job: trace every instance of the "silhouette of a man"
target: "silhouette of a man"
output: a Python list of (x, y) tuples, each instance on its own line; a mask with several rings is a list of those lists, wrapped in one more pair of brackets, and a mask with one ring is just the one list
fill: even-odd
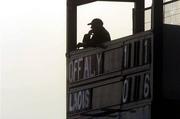
[(110, 35), (108, 31), (103, 27), (103, 23), (101, 19), (97, 18), (93, 19), (91, 23), (87, 24), (90, 25), (91, 25), (91, 29), (88, 33), (84, 35), (83, 41), (82, 43), (78, 43), (77, 46), (77, 48), (82, 47), (86, 48), (89, 47), (97, 47), (106, 48), (106, 46), (102, 43), (108, 42), (106, 41), (111, 41)]

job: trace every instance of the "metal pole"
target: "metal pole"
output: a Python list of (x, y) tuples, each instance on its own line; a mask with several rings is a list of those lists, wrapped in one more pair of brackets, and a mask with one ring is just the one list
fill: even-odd
[(153, 38), (154, 43), (153, 44), (154, 50), (153, 55), (154, 53), (153, 60), (153, 93), (152, 110), (152, 119), (161, 118), (162, 118), (160, 113), (159, 110), (161, 109), (162, 97), (162, 67), (163, 57), (162, 53), (163, 49), (163, 0), (153, 0), (152, 11), (152, 28), (154, 39)]
[(66, 49), (67, 53), (68, 53), (76, 49), (77, 39), (77, 8), (75, 0), (67, 0), (67, 44), (66, 42), (67, 46)]
[(145, 24), (144, 19), (144, 0), (136, 0), (135, 4), (135, 8), (133, 10), (133, 32), (134, 34), (139, 32), (143, 32), (144, 30), (144, 22)]
[[(68, 73), (69, 69), (68, 71), (69, 66), (68, 61), (69, 63), (69, 53), (72, 51), (76, 49), (77, 39), (76, 35), (77, 36), (76, 30), (77, 32), (77, 8), (76, 4), (74, 0), (67, 0), (67, 29), (66, 33), (67, 31), (66, 35), (67, 33), (66, 46), (66, 75), (67, 79), (66, 84), (66, 93), (68, 94), (69, 90)], [(69, 103), (68, 105), (69, 101), (68, 103), (69, 96), (68, 98), (69, 95), (67, 95), (66, 96), (66, 105), (67, 103), (66, 111), (67, 113), (66, 118), (69, 118), (69, 112), (68, 114), (69, 106), (68, 108)]]

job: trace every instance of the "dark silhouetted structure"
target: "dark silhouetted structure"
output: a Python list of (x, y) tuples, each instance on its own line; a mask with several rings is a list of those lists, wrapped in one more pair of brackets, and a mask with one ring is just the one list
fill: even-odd
[(93, 19), (91, 23), (87, 24), (90, 25), (91, 25), (91, 29), (88, 33), (84, 35), (83, 42), (84, 43), (79, 43), (77, 44), (77, 48), (82, 47), (86, 48), (89, 47), (97, 47), (106, 48), (105, 44), (103, 43), (110, 41), (111, 41), (110, 35), (108, 31), (103, 27), (103, 21), (101, 19), (97, 18), (96, 18), (94, 19)]
[[(180, 57), (179, 53), (180, 49), (180, 18), (180, 0), (168, 0), (167, 2), (163, 0), (152, 0), (152, 6), (148, 8), (144, 8), (144, 0), (67, 0), (68, 4), (67, 11), (67, 87), (67, 119), (159, 119), (163, 118), (170, 119), (180, 119)], [(108, 46), (106, 49), (98, 48), (85, 48), (81, 50), (76, 49), (77, 40), (76, 39), (77, 6), (96, 1), (134, 2), (135, 6), (133, 10), (133, 34), (129, 36), (110, 41), (112, 42), (104, 43)], [(91, 32), (86, 36), (87, 40), (84, 39), (83, 43), (88, 42)], [(147, 24), (149, 24), (149, 28), (147, 31)], [(149, 18), (144, 16), (148, 14)]]

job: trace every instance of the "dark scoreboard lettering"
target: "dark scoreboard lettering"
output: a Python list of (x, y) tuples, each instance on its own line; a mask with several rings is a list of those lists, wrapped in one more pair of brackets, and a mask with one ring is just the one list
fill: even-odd
[(88, 56), (78, 58), (73, 60), (69, 62), (69, 81), (70, 83), (79, 81), (85, 79), (91, 78), (96, 76), (102, 73), (102, 53), (98, 53), (100, 54), (95, 54)]
[(91, 105), (91, 89), (85, 89), (87, 90), (82, 90), (75, 92), (69, 94), (69, 112), (76, 112), (84, 110), (89, 109)]
[(144, 39), (136, 41), (129, 41), (125, 42), (123, 49), (124, 49), (123, 52), (124, 56), (123, 54), (123, 68), (125, 69), (132, 68), (138, 66), (149, 64), (151, 63), (151, 57), (152, 53), (151, 49), (152, 51), (151, 40), (153, 39), (148, 38), (146, 39)]
[(151, 89), (152, 91), (152, 84), (150, 74), (149, 72), (145, 72), (147, 73), (142, 73), (134, 75), (127, 76), (124, 81), (123, 83), (122, 98), (122, 103), (127, 103), (140, 100), (144, 99), (151, 98), (152, 93)]

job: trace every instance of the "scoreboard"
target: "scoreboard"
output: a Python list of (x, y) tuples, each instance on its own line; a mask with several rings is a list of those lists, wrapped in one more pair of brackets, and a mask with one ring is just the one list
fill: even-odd
[(153, 37), (151, 31), (145, 32), (115, 40), (107, 44), (109, 46), (105, 49), (97, 48), (92, 48), (82, 49), (71, 52), (69, 57), (67, 59), (67, 115), (68, 119), (127, 119), (131, 118), (136, 119), (150, 119), (151, 111), (151, 103), (153, 95), (152, 93), (153, 85), (153, 71), (152, 73), (153, 65)]

